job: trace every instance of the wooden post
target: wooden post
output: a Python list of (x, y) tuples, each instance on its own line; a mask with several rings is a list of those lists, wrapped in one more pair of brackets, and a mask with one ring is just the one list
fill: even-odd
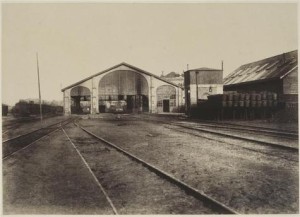
[(41, 97), (40, 84), (39, 69), (38, 54), (39, 53), (36, 53), (37, 61), (37, 67), (38, 81), (39, 96), (40, 111), (40, 116), (41, 126), (42, 128), (42, 119), (43, 121), (42, 112), (42, 104)]

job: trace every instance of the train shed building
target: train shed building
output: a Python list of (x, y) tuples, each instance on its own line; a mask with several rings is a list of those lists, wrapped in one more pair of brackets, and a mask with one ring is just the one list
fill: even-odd
[(238, 68), (230, 74), (224, 79), (224, 91), (251, 92), (272, 92), (282, 97), (292, 97), (296, 99), (298, 98), (298, 55), (297, 50), (271, 57), (261, 60), (243, 65)]
[(121, 63), (117, 65), (98, 73), (84, 79), (62, 89), (64, 102), (64, 114), (93, 114), (109, 112), (125, 112), (129, 113), (134, 112), (145, 112), (154, 113), (171, 112), (176, 111), (177, 108), (183, 104), (182, 99), (183, 91), (182, 87), (148, 72), (126, 63)]

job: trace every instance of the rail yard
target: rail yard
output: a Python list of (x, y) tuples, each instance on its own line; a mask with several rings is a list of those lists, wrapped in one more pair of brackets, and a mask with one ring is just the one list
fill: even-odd
[(299, 215), (299, 124), (298, 57), (298, 6), (295, 2), (230, 4), (221, 1), (212, 3), (197, 1), (190, 2), (151, 2), (120, 4), (94, 1), (89, 3), (67, 4), (33, 2), (28, 4), (4, 2), (2, 6), (2, 84), (1, 88), (2, 116), (1, 138), (2, 146), (2, 211), (3, 215), (205, 215)]
[[(299, 189), (298, 170), (299, 165), (298, 146), (298, 126), (291, 124), (277, 126), (273, 123), (261, 122), (220, 122), (193, 120), (180, 115), (122, 114), (105, 113), (96, 115), (70, 116), (58, 116), (46, 119), (41, 129), (39, 120), (4, 123), (3, 148), (3, 214), (260, 214), (297, 213), (299, 201), (298, 196)], [(16, 130), (12, 130), (12, 123), (18, 123)]]

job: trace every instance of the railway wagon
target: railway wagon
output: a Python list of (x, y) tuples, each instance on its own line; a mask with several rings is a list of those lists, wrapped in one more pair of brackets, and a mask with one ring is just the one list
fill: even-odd
[[(12, 110), (13, 115), (16, 116), (27, 117), (25, 116), (39, 115), (40, 113), (40, 105), (32, 102), (21, 101), (17, 103), (16, 103)], [(63, 110), (62, 106), (56, 106), (52, 105), (42, 104), (42, 110), (43, 114), (60, 114), (64, 111)]]
[(8, 105), (2, 104), (2, 116), (7, 116), (8, 112)]

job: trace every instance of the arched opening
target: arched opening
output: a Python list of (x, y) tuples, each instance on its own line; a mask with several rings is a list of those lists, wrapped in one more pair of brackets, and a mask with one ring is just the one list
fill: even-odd
[(163, 85), (157, 88), (157, 109), (158, 113), (165, 112), (172, 112), (173, 110), (176, 106), (176, 88), (170, 85)]
[(147, 81), (144, 76), (136, 72), (128, 70), (118, 70), (109, 73), (102, 78), (99, 83), (99, 112), (122, 112), (126, 113), (137, 112), (149, 112), (148, 97), (148, 85)]
[(90, 114), (91, 110), (91, 97), (90, 90), (87, 88), (82, 86), (78, 86), (71, 89), (71, 114)]

